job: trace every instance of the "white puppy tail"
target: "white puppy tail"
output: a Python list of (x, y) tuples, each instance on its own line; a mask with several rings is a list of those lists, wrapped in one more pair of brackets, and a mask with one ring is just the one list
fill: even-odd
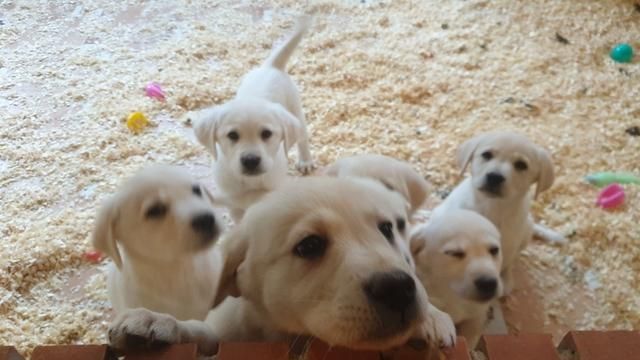
[(273, 67), (282, 71), (285, 71), (285, 67), (291, 55), (300, 42), (303, 36), (310, 27), (312, 20), (312, 16), (304, 15), (298, 19), (293, 32), (285, 42), (272, 52), (263, 65), (269, 67)]
[(568, 243), (565, 237), (559, 233), (541, 224), (535, 223), (533, 227), (534, 232), (534, 236), (545, 241), (549, 243), (554, 244), (562, 245)]

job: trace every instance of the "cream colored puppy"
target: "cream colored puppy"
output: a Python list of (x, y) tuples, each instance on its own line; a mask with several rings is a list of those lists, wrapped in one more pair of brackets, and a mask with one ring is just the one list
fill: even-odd
[(498, 229), (488, 220), (474, 211), (459, 209), (455, 209), (431, 219), (428, 223), (418, 225), (411, 231), (411, 248), (419, 277), (430, 296), (430, 301), (437, 307), (451, 316), (459, 335), (465, 337), (470, 347), (475, 348), (488, 320), (488, 314), (491, 304), (502, 292), (502, 283), (500, 277), (502, 258), (500, 250), (500, 235)]
[(299, 21), (294, 32), (283, 45), (277, 48), (261, 66), (245, 75), (234, 99), (226, 103), (195, 114), (194, 130), (198, 141), (208, 149), (215, 159), (214, 168), (215, 179), (225, 198), (225, 203), (230, 209), (235, 220), (239, 220), (246, 209), (265, 193), (272, 190), (284, 181), (287, 173), (287, 153), (294, 144), (298, 143), (299, 159), (297, 167), (302, 173), (309, 173), (313, 168), (313, 162), (310, 154), (307, 130), (299, 93), (293, 81), (285, 71), (287, 61), (309, 27), (311, 19), (303, 16)]
[(222, 262), (212, 246), (222, 229), (213, 207), (211, 195), (182, 169), (176, 167), (157, 165), (140, 171), (121, 186), (115, 195), (106, 201), (100, 210), (95, 223), (92, 240), (95, 248), (105, 253), (113, 260), (108, 269), (108, 290), (109, 298), (116, 313), (121, 313), (127, 309), (143, 307), (159, 312), (170, 314), (179, 319), (205, 319), (215, 295), (216, 272)]
[(413, 169), (411, 165), (387, 156), (372, 154), (364, 154), (339, 159), (324, 169), (323, 174), (336, 177), (355, 176), (370, 178), (379, 181), (389, 189), (397, 192), (405, 198), (410, 208), (410, 216), (425, 202), (430, 190), (428, 182)]
[(565, 243), (563, 236), (550, 229), (534, 223), (530, 214), (530, 199), (529, 192), (531, 185), (536, 184), (535, 196), (551, 187), (554, 179), (553, 165), (548, 152), (521, 135), (508, 132), (490, 132), (475, 137), (462, 144), (458, 151), (457, 161), (463, 173), (468, 166), (471, 168), (471, 176), (458, 185), (444, 201), (434, 211), (434, 216), (461, 208), (476, 211), (490, 220), (500, 230), (503, 259), (501, 272), (506, 294), (512, 290), (512, 267), (521, 250), (525, 247), (534, 234), (552, 243)]
[(437, 341), (450, 346), (455, 340), (455, 329), (449, 316), (432, 306), (423, 287), (419, 285), (413, 269), (400, 250), (401, 234), (395, 222), (399, 218), (407, 219), (404, 200), (375, 181), (364, 179), (340, 179), (325, 177), (292, 179), (286, 186), (269, 194), (249, 209), (239, 225), (230, 232), (229, 238), (222, 242), (225, 261), (216, 302), (225, 301), (212, 311), (206, 323), (176, 321), (170, 317), (145, 310), (131, 311), (116, 319), (110, 329), (110, 343), (118, 348), (126, 347), (128, 336), (148, 338), (161, 334), (166, 342), (196, 342), (203, 354), (214, 352), (218, 341), (280, 340), (297, 335), (313, 336), (330, 344), (359, 349), (386, 349), (401, 345), (413, 337)]

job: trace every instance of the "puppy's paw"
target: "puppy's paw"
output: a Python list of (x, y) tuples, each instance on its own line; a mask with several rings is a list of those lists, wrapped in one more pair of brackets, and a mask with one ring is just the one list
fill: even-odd
[(311, 160), (305, 161), (307, 160), (299, 160), (297, 164), (296, 165), (296, 169), (300, 172), (305, 175), (310, 173), (315, 169), (315, 165), (313, 161)]
[(173, 317), (166, 315), (152, 312), (145, 309), (139, 308), (126, 311), (116, 317), (116, 318), (109, 327), (108, 334), (109, 344), (113, 347), (120, 350), (133, 350), (150, 348), (168, 344), (180, 343), (181, 339), (177, 322)]
[(455, 345), (456, 339), (456, 331), (455, 326), (451, 318), (448, 314), (441, 311), (431, 304), (430, 306), (427, 319), (421, 327), (420, 332), (420, 337), (425, 338), (429, 341), (439, 345), (441, 347), (451, 347)]

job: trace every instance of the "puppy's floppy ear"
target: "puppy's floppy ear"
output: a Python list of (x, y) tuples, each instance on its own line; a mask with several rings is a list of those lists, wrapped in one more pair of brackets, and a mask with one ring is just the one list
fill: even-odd
[(290, 149), (298, 140), (302, 129), (301, 127), (300, 120), (279, 104), (274, 103), (270, 105), (273, 116), (279, 120), (281, 125), (283, 136), (282, 134), (282, 139), (285, 152), (285, 156)]
[(538, 156), (538, 160), (539, 172), (538, 176), (536, 180), (537, 183), (534, 198), (537, 198), (538, 194), (548, 189), (552, 186), (555, 177), (554, 175), (553, 164), (549, 153), (544, 149), (538, 148), (537, 152)]
[(425, 245), (427, 233), (426, 228), (426, 224), (421, 224), (415, 226), (411, 231), (409, 238), (409, 243), (411, 254), (414, 256), (421, 252)]
[(410, 213), (412, 213), (416, 210), (421, 206), (422, 206), (426, 199), (430, 190), (430, 185), (422, 176), (412, 169), (407, 170), (405, 176), (405, 181), (407, 186), (411, 208)]
[(227, 107), (224, 105), (221, 105), (203, 110), (198, 113), (197, 117), (194, 121), (194, 132), (198, 141), (213, 155), (214, 159), (217, 158), (217, 151), (216, 147), (217, 139), (216, 131), (218, 126), (225, 114)]
[(240, 225), (236, 225), (229, 233), (228, 237), (222, 245), (223, 266), (218, 283), (218, 287), (212, 308), (216, 307), (228, 296), (237, 297), (241, 295), (237, 280), (237, 273), (245, 259), (248, 248), (249, 241), (247, 236), (242, 229)]
[(115, 225), (118, 213), (118, 203), (117, 199), (113, 198), (108, 200), (104, 203), (99, 211), (94, 224), (94, 229), (92, 235), (92, 243), (95, 249), (108, 255), (119, 269), (122, 267), (122, 260), (118, 249), (114, 232)]
[(484, 135), (478, 135), (466, 141), (458, 148), (456, 157), (457, 165), (461, 171), (460, 176), (464, 175), (466, 169), (474, 154), (476, 149), (480, 143), (484, 139)]

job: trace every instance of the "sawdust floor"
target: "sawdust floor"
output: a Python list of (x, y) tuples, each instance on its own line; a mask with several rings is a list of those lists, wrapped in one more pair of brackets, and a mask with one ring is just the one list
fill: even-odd
[[(7, 0), (0, 2), (0, 286), (0, 344), (13, 344), (28, 352), (35, 344), (103, 342), (108, 315), (103, 266), (86, 262), (81, 254), (90, 249), (89, 236), (97, 205), (128, 175), (150, 161), (185, 165), (211, 187), (210, 159), (181, 119), (187, 111), (222, 102), (232, 96), (241, 75), (264, 59), (273, 43), (286, 33), (296, 14), (309, 8), (317, 13), (316, 24), (290, 62), (290, 71), (300, 86), (309, 123), (314, 156), (321, 166), (343, 155), (364, 152), (384, 153), (410, 162), (438, 189), (430, 201), (433, 205), (457, 183), (453, 158), (456, 146), (478, 132), (498, 128), (522, 131), (552, 152), (557, 171), (557, 183), (534, 204), (535, 217), (569, 236), (570, 244), (559, 249), (534, 241), (523, 255), (519, 273), (524, 280), (504, 308), (511, 332), (540, 329), (558, 334), (569, 328), (640, 328), (640, 217), (637, 187), (627, 186), (628, 203), (618, 211), (604, 212), (593, 205), (597, 190), (581, 180), (588, 173), (606, 170), (640, 171), (640, 138), (625, 133), (625, 129), (640, 125), (640, 67), (637, 61), (624, 65), (613, 63), (607, 55), (613, 43), (628, 42), (640, 50), (640, 12), (632, 1), (574, 1), (564, 0), (500, 1), (467, 0), (379, 1), (170, 1), (139, 3), (98, 0), (60, 2)], [(134, 137), (123, 124), (124, 117), (132, 111), (144, 111), (155, 125)], [(145, 97), (141, 89), (149, 80), (162, 83), (168, 94), (165, 104)]]

